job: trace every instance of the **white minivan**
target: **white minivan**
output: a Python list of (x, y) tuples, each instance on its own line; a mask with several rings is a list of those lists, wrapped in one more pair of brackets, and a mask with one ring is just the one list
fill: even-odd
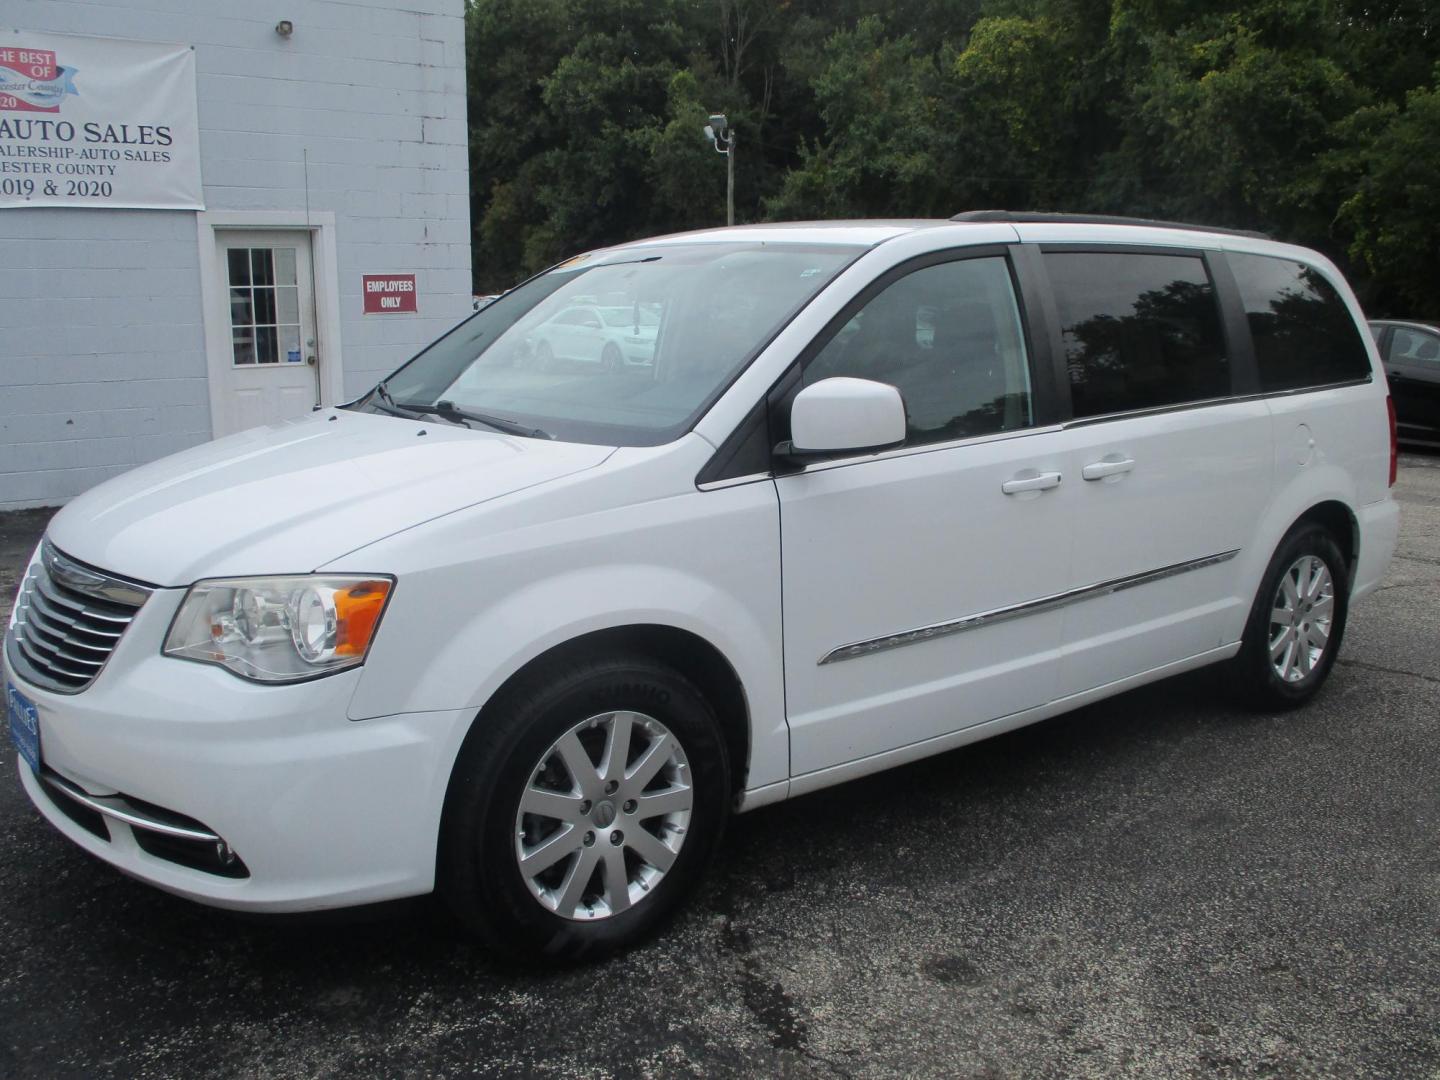
[[(76, 499), (55, 516), (24, 577), (3, 649), (7, 708), (24, 788), (46, 819), (87, 851), (156, 886), (219, 907), (281, 913), (441, 893), (466, 926), (500, 948), (577, 958), (633, 943), (695, 889), (728, 816), (1012, 729), (1175, 673), (1226, 660), (1253, 701), (1277, 709), (1312, 697), (1336, 660), (1350, 602), (1376, 587), (1396, 545), (1395, 452), (1386, 383), (1356, 300), (1335, 267), (1314, 252), (1246, 234), (1161, 223), (989, 211), (942, 221), (817, 223), (725, 229), (642, 241), (574, 258), (505, 293), (350, 405), (235, 435), (132, 471)], [(650, 364), (551, 366), (525, 362), (537, 327), (595, 296), (655, 321)]]

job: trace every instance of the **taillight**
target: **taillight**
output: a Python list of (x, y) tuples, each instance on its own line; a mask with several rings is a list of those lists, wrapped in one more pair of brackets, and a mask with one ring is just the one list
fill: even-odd
[(1389, 485), (1393, 487), (1397, 480), (1398, 464), (1398, 448), (1396, 414), (1393, 398), (1387, 395), (1387, 406), (1389, 433), (1390, 456), (1389, 467)]

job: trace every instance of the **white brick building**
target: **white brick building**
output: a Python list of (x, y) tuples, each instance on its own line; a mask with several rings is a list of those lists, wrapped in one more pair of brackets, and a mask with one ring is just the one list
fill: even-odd
[[(128, 468), (231, 431), (353, 397), (470, 311), (470, 262), (462, 0), (6, 0), (0, 34), (69, 34), (193, 45), (203, 210), (0, 206), (0, 510), (56, 504)], [(414, 275), (415, 313), (364, 314), (362, 275)], [(276, 29), (283, 19), (294, 26), (288, 37)]]

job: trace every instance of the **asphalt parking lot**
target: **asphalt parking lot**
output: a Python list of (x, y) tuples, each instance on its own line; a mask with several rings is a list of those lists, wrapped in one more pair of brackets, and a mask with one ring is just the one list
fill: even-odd
[[(555, 971), (506, 966), (465, 941), (427, 904), (358, 924), (241, 921), (136, 884), (72, 847), (38, 817), (18, 787), (14, 747), (0, 745), (0, 1076), (333, 1076), (338, 1075), (1146, 1077), (1440, 1077), (1440, 456), (1405, 456), (1396, 496), (1404, 503), (1401, 547), (1383, 589), (1355, 607), (1340, 662), (1322, 697), (1302, 712), (1259, 716), (1235, 709), (1216, 670), (1168, 681), (995, 740), (736, 819), (703, 896), (659, 941), (598, 967)], [(17, 572), (44, 525), (43, 512), (0, 516), (0, 614), (7, 613)]]

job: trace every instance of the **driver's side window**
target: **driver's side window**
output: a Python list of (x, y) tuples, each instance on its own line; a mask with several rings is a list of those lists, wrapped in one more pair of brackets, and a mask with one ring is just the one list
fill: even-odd
[(1440, 338), (1427, 333), (1396, 327), (1393, 333), (1390, 351), (1391, 361), (1440, 364)]
[(1032, 390), (1020, 316), (1007, 260), (997, 256), (942, 263), (918, 269), (895, 281), (866, 303), (809, 362), (802, 377), (806, 386), (828, 377), (845, 376), (874, 380), (896, 386), (905, 401), (908, 445), (940, 442), (1026, 427), (1033, 422)]

